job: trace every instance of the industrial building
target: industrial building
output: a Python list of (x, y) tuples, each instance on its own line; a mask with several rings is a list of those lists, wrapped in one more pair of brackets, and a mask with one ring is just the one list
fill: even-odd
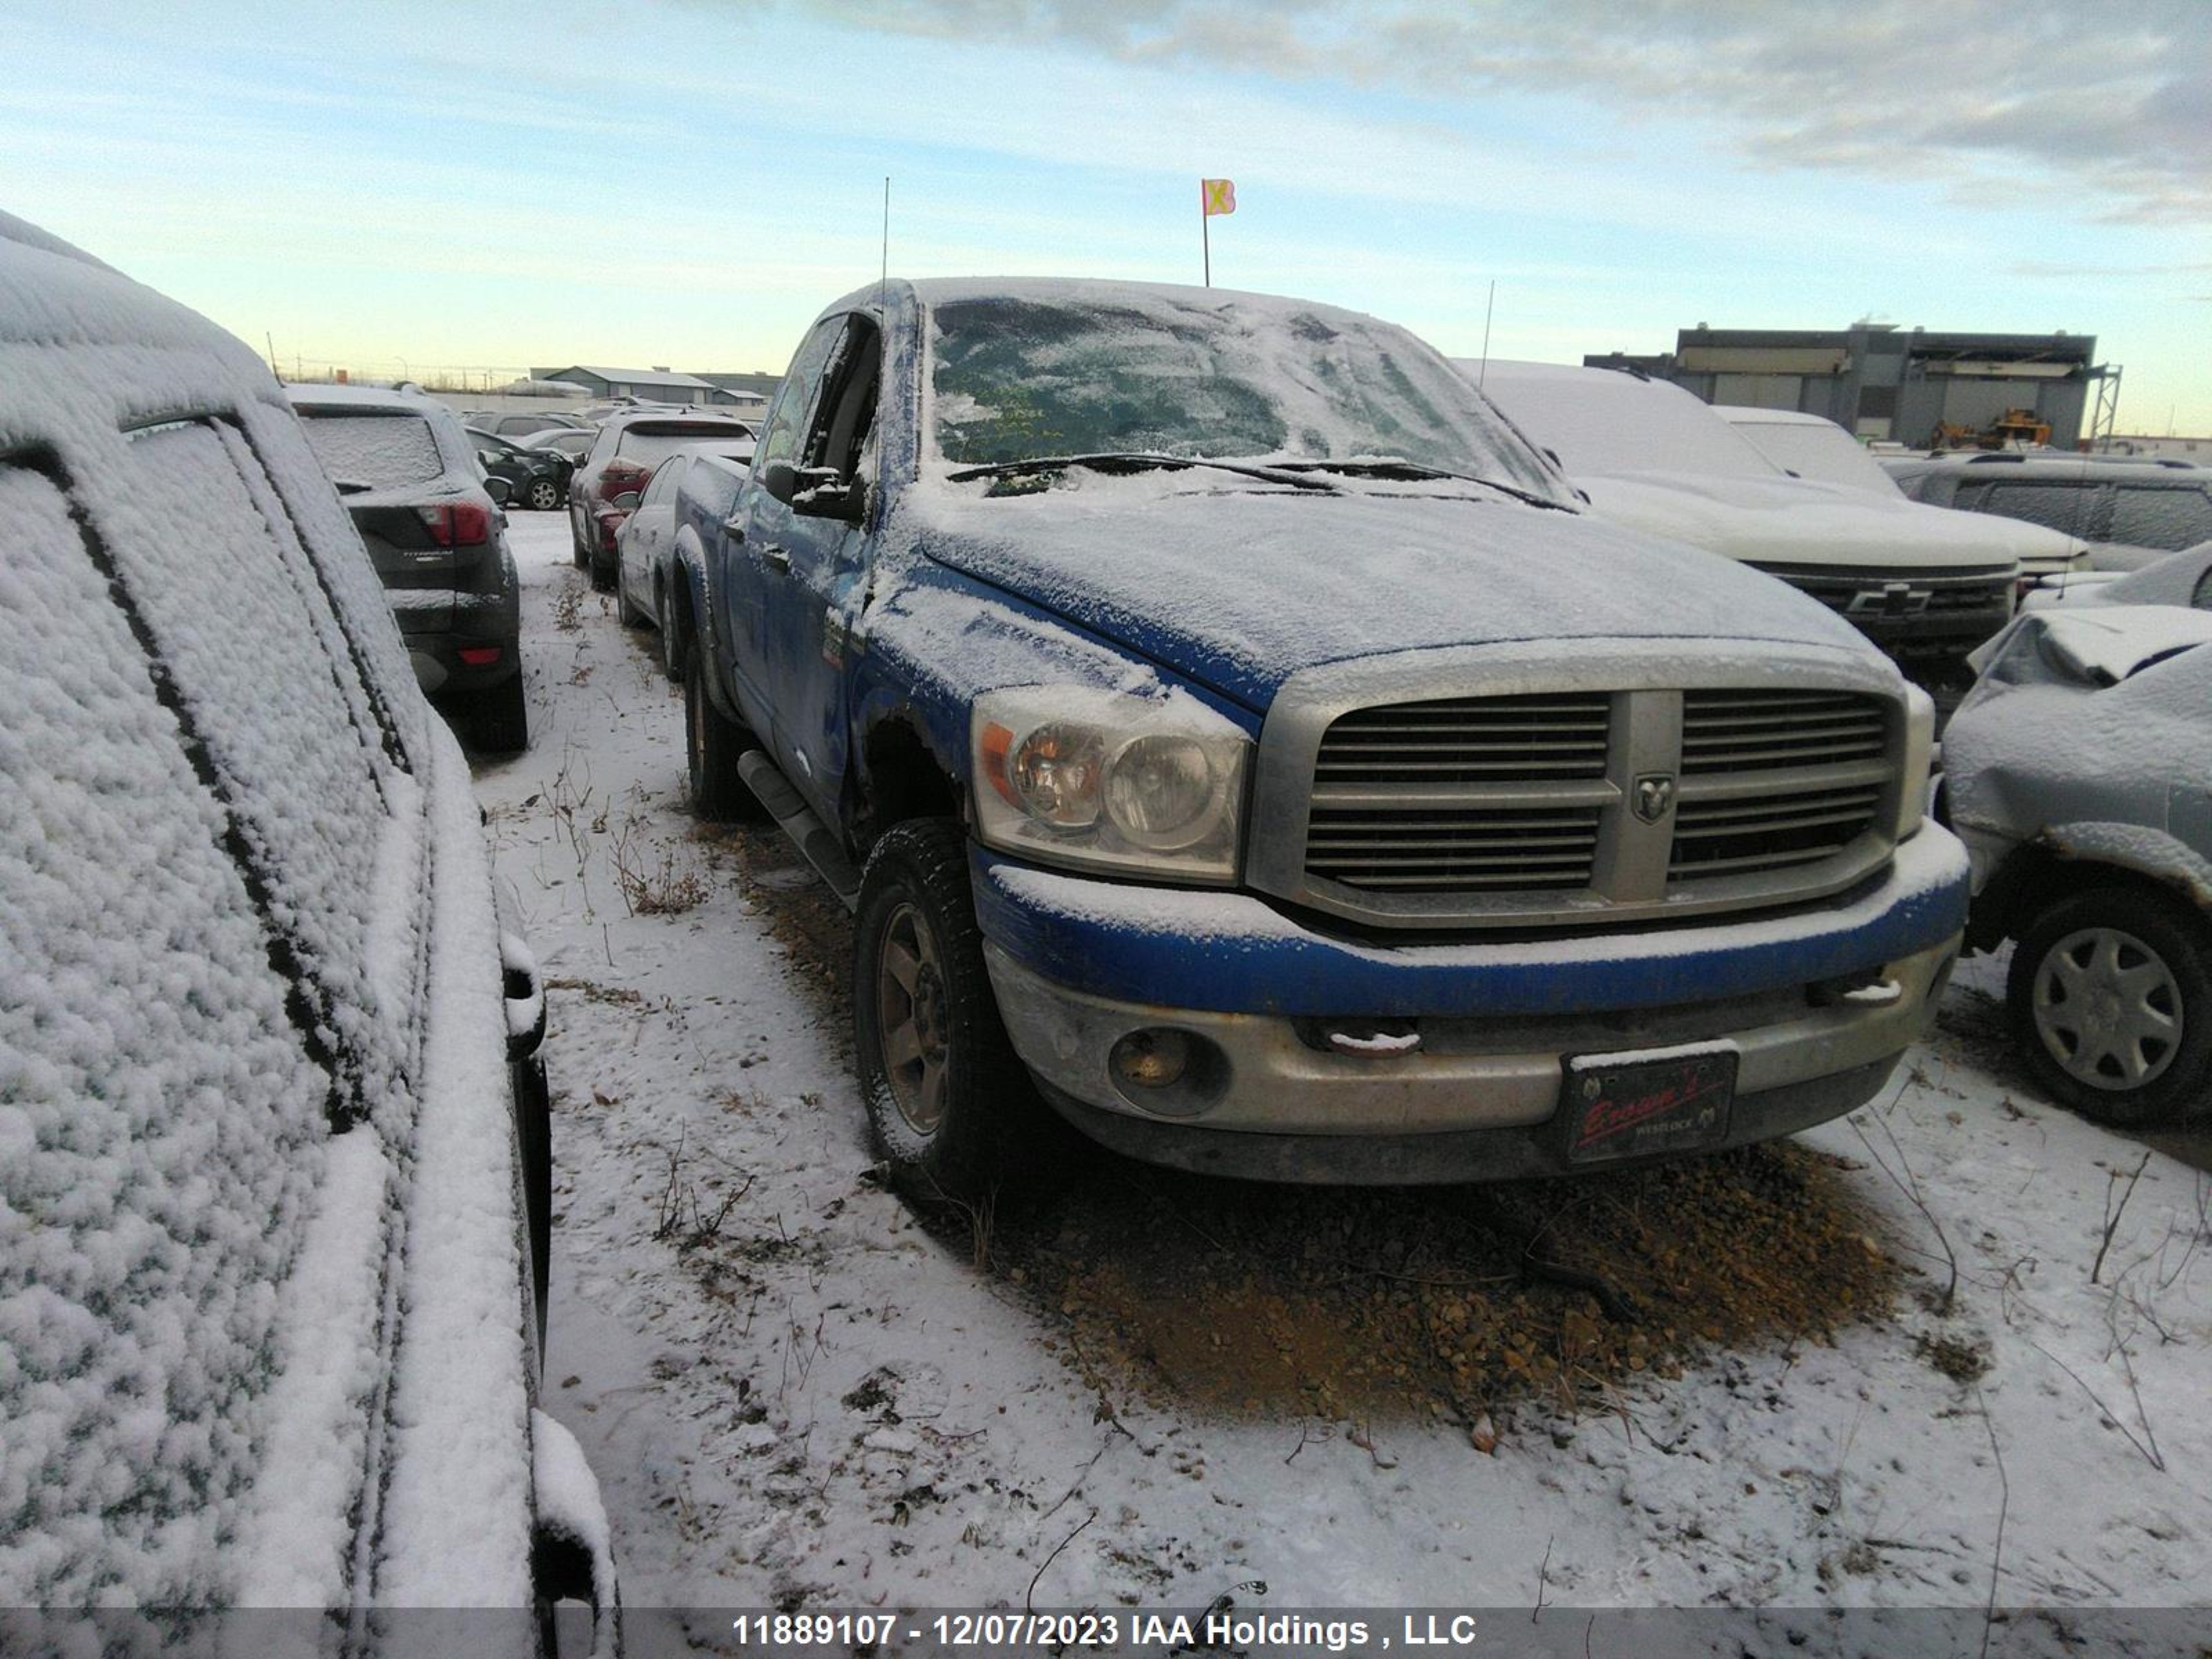
[(685, 374), (659, 367), (648, 370), (595, 366), (574, 365), (561, 368), (532, 368), (532, 379), (563, 381), (581, 387), (596, 398), (630, 397), (642, 402), (732, 407), (738, 414), (761, 414), (781, 376), (764, 372)]
[(2060, 331), (2048, 335), (1950, 332), (1861, 322), (1840, 331), (1713, 329), (1703, 324), (1679, 332), (1674, 351), (1654, 357), (1613, 353), (1584, 356), (1588, 367), (1635, 370), (1678, 383), (1708, 403), (1790, 410), (1827, 417), (1863, 439), (1933, 447), (1967, 442), (2005, 428), (2048, 428), (2047, 443), (2069, 449), (2112, 430), (2121, 369), (2096, 362), (2095, 337)]
[(557, 368), (532, 368), (532, 379), (562, 381), (580, 386), (598, 398), (632, 397), (641, 401), (669, 404), (702, 404), (719, 401), (714, 385), (693, 374), (674, 373), (660, 366), (649, 370), (575, 365)]

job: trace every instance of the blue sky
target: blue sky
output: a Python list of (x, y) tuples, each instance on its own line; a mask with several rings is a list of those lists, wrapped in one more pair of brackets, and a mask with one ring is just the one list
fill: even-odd
[(2076, 6), (1960, 0), (1940, 13), (1890, 0), (1685, 0), (1638, 15), (1592, 0), (1507, 5), (1484, 0), (1293, 0), (1265, 8), (1192, 0), (859, 0), (807, 5), (690, 0), (374, 6), (328, 16), (297, 5), (43, 6), (0, 0), (14, 72), (0, 88), (0, 206), (46, 226), (279, 355), (362, 369), (572, 362), (778, 369), (812, 313), (878, 270), (883, 177), (892, 176), (891, 266), (909, 276), (1000, 271), (1198, 280), (1197, 178), (1234, 176), (1240, 211), (1212, 226), (1217, 282), (1342, 303), (1406, 322), (1455, 356), (1480, 349), (1488, 283), (1498, 284), (1492, 353), (1571, 362), (1589, 349), (1661, 350), (1686, 325), (1838, 327), (1863, 316), (1933, 327), (2091, 332), (2125, 372), (2122, 428), (2212, 433), (2212, 187), (2202, 159), (2212, 126), (2212, 35), (2203, 0), (2103, 7), (2092, 30)]

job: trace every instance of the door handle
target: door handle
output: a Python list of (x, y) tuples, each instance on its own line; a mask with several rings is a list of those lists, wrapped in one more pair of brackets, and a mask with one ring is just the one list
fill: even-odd
[(780, 544), (763, 544), (760, 549), (762, 557), (764, 563), (777, 570), (788, 571), (791, 566), (791, 556), (788, 551)]

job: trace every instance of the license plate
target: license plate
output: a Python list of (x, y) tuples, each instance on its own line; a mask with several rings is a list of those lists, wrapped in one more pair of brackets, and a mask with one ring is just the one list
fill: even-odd
[(1571, 1164), (1589, 1164), (1692, 1151), (1717, 1144), (1726, 1137), (1739, 1058), (1733, 1048), (1708, 1047), (1632, 1058), (1601, 1054), (1569, 1057), (1565, 1063), (1564, 1115), (1567, 1123), (1567, 1158)]

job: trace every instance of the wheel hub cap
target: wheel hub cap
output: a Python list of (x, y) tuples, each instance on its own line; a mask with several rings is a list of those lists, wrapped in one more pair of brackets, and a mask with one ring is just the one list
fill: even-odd
[(2162, 1074), (2173, 1060), (2182, 1034), (2182, 1006), (2178, 986), (2167, 964), (2139, 939), (2116, 928), (2092, 927), (2067, 935), (2051, 946), (2038, 967), (2033, 984), (2033, 1009), (2038, 1033), (2050, 1055), (2071, 1076), (2092, 1087), (2112, 1091), (2140, 1088)]

